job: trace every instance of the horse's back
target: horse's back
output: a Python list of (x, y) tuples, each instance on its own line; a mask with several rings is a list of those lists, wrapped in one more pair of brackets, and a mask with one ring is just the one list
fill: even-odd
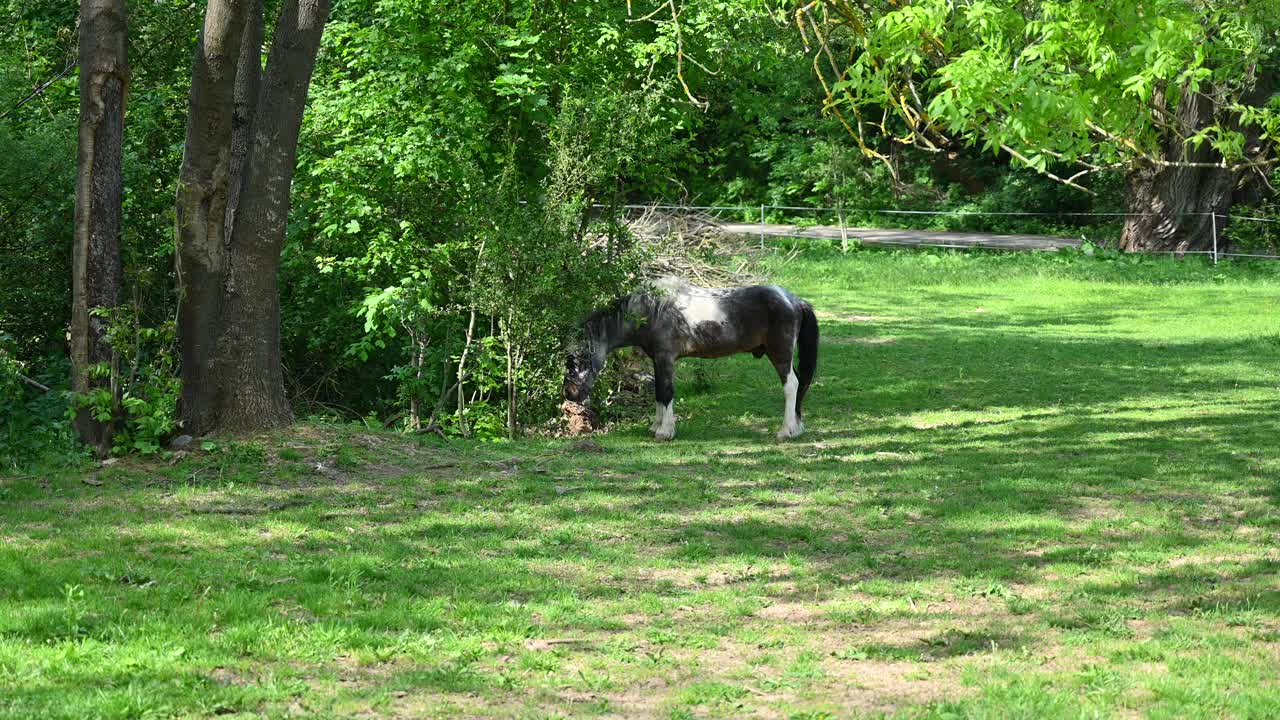
[(668, 292), (672, 318), (680, 327), (671, 331), (680, 355), (708, 358), (720, 357), (746, 352), (760, 356), (771, 341), (781, 333), (789, 337), (794, 336), (799, 300), (791, 293), (777, 285), (757, 285), (732, 288), (701, 288), (678, 278), (665, 278), (655, 285)]

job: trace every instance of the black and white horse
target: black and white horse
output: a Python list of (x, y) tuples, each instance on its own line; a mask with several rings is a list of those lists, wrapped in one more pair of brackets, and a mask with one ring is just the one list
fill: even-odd
[[(583, 325), (584, 346), (569, 354), (563, 392), (568, 401), (586, 404), (595, 379), (604, 367), (609, 352), (622, 347), (639, 346), (654, 362), (656, 410), (650, 430), (661, 440), (671, 440), (675, 435), (674, 394), (674, 365), (680, 357), (716, 358), (746, 352), (770, 358), (783, 384), (785, 400), (783, 425), (777, 434), (779, 439), (794, 438), (803, 432), (801, 404), (816, 372), (818, 327), (812, 306), (779, 286), (767, 285), (719, 289), (700, 288), (673, 276), (654, 282), (650, 291), (640, 291), (616, 300), (610, 308), (592, 313)], [(798, 348), (798, 360), (793, 367), (793, 358)]]

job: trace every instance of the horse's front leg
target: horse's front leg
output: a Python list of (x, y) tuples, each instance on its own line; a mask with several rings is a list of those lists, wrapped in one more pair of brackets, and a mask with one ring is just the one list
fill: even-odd
[(661, 440), (672, 440), (675, 434), (674, 393), (674, 356), (657, 354), (654, 357), (655, 400), (655, 417), (650, 429), (654, 434), (655, 438)]

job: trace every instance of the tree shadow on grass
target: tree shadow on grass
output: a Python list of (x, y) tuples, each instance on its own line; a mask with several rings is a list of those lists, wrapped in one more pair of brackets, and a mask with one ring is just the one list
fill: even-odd
[[(905, 589), (923, 582), (979, 579), (1014, 586), (1044, 584), (1060, 573), (1084, 574), (1143, 565), (1134, 556), (1210, 558), (1076, 585), (1089, 601), (1055, 621), (1064, 627), (1110, 628), (1107, 606), (1153, 606), (1173, 614), (1220, 610), (1277, 619), (1280, 601), (1266, 588), (1276, 563), (1256, 558), (1213, 560), (1214, 547), (1241, 530), (1277, 530), (1280, 487), (1267, 473), (1280, 420), (1280, 400), (1258, 393), (1275, 388), (1267, 341), (1229, 340), (1159, 345), (1130, 339), (1028, 337), (974, 320), (973, 326), (897, 324), (891, 344), (824, 344), (818, 383), (807, 402), (809, 434), (790, 444), (772, 440), (781, 398), (772, 369), (744, 358), (709, 363), (715, 390), (689, 399), (676, 443), (657, 446), (638, 427), (601, 439), (611, 451), (585, 459), (569, 450), (539, 463), (514, 462), (502, 470), (475, 460), (449, 481), (389, 484), (384, 480), (349, 480), (339, 502), (366, 514), (327, 515), (318, 510), (339, 501), (333, 489), (318, 485), (289, 491), (296, 502), (244, 517), (199, 516), (176, 506), (139, 516), (109, 505), (70, 514), (59, 500), (38, 521), (59, 525), (43, 539), (39, 558), (0, 551), (0, 603), (23, 609), (0, 620), (0, 637), (38, 644), (90, 639), (110, 645), (183, 626), (197, 682), (205, 657), (322, 658), (361, 648), (397, 647), (405, 634), (522, 639), (553, 628), (607, 631), (620, 627), (611, 603), (633, 596), (684, 597), (699, 591), (696, 583), (661, 583), (654, 568), (696, 572), (724, 566), (800, 566), (817, 587), (875, 583)], [(994, 626), (864, 649), (871, 656), (957, 657), (990, 646), (1027, 646), (1038, 638)], [(415, 684), (468, 693), (485, 684), (454, 657), (406, 676)], [(96, 685), (141, 681), (145, 668), (114, 675), (90, 672), (77, 681), (90, 694)], [(31, 708), (72, 687), (33, 686), (21, 691)], [(752, 593), (797, 594), (795, 587), (744, 578)]]
[[(818, 376), (805, 401), (806, 423), (819, 431), (828, 419), (845, 421), (852, 412), (859, 420), (885, 413), (898, 414), (958, 409), (977, 410), (992, 407), (1021, 407), (1030, 410), (1067, 405), (1086, 406), (1123, 401), (1202, 395), (1220, 391), (1275, 387), (1274, 363), (1249, 362), (1252, 372), (1244, 377), (1228, 365), (1250, 358), (1273, 358), (1275, 346), (1265, 339), (1157, 345), (1137, 340), (1058, 339), (993, 332), (976, 332), (960, 336), (899, 336), (894, 342), (870, 345), (827, 345), (820, 354)], [(747, 408), (754, 414), (780, 423), (782, 394), (774, 372), (767, 364), (736, 359), (725, 361), (702, 361), (718, 371), (715, 392), (701, 394), (694, 409), (677, 407), (677, 412), (695, 413), (695, 424), (678, 423), (679, 439), (718, 440), (737, 442), (752, 439), (739, 426), (722, 422)], [(723, 362), (721, 371), (710, 362)]]
[(920, 638), (903, 638), (893, 642), (888, 640), (860, 642), (836, 651), (836, 656), (843, 660), (873, 660), (919, 662), (935, 662), (964, 656), (990, 652), (995, 649), (1014, 650), (1035, 645), (1037, 640), (1034, 636), (997, 625), (988, 626), (967, 630), (949, 629), (929, 634)]
[[(894, 343), (869, 347), (826, 346), (820, 378), (807, 403), (810, 435), (789, 446), (751, 438), (760, 421), (723, 422), (746, 404), (752, 417), (771, 417), (766, 382), (746, 360), (727, 361), (716, 391), (698, 397), (691, 422), (681, 425), (677, 462), (648, 457), (635, 464), (662, 484), (601, 480), (596, 489), (611, 500), (596, 507), (575, 508), (572, 516), (612, 518), (645, 511), (677, 515), (712, 514), (731, 507), (745, 513), (787, 511), (773, 494), (844, 493), (844, 503), (808, 507), (803, 517), (684, 521), (664, 526), (675, 560), (703, 563), (719, 557), (799, 558), (831, 564), (833, 574), (866, 577), (877, 572), (983, 574), (1029, 582), (1045, 564), (1105, 565), (1108, 557), (1134, 542), (1159, 543), (1166, 551), (1189, 551), (1206, 544), (1208, 535), (1189, 525), (1124, 532), (1106, 526), (1126, 514), (1114, 505), (1165, 504), (1166, 509), (1212, 506), (1264, 495), (1274, 502), (1277, 485), (1266, 482), (1257, 457), (1280, 426), (1280, 401), (1263, 398), (1213, 401), (1204, 396), (1217, 392), (1247, 393), (1276, 386), (1258, 361), (1272, 345), (1265, 339), (1162, 344), (1132, 340), (1034, 338), (998, 331), (977, 322), (963, 335), (912, 327)], [(910, 426), (903, 416), (915, 413), (961, 413), (965, 419)], [(1028, 555), (1047, 530), (1027, 519), (1048, 520), (1059, 547)], [(1276, 523), (1255, 509), (1229, 523), (1273, 528)], [(856, 395), (854, 429), (828, 430)], [(1071, 524), (1099, 527), (1085, 540), (1066, 539)], [(971, 416), (992, 409), (991, 421)]]

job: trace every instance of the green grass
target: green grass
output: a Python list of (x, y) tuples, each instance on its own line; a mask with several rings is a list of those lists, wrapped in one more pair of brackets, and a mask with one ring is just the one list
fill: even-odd
[(561, 439), (473, 445), (303, 424), (288, 435), (214, 444), (171, 461), (128, 460), (78, 473), (36, 473), (0, 480), (0, 718), (341, 717), (1013, 717), (1267, 718), (1280, 716), (1280, 287), (1274, 267), (1059, 257), (812, 252), (776, 267), (776, 278), (818, 307), (824, 342), (800, 441), (778, 443), (782, 391), (769, 366), (748, 356), (702, 363), (710, 388), (695, 388), (692, 360), (682, 364), (676, 441), (658, 445), (646, 435), (647, 418), (618, 421), (594, 453)]

